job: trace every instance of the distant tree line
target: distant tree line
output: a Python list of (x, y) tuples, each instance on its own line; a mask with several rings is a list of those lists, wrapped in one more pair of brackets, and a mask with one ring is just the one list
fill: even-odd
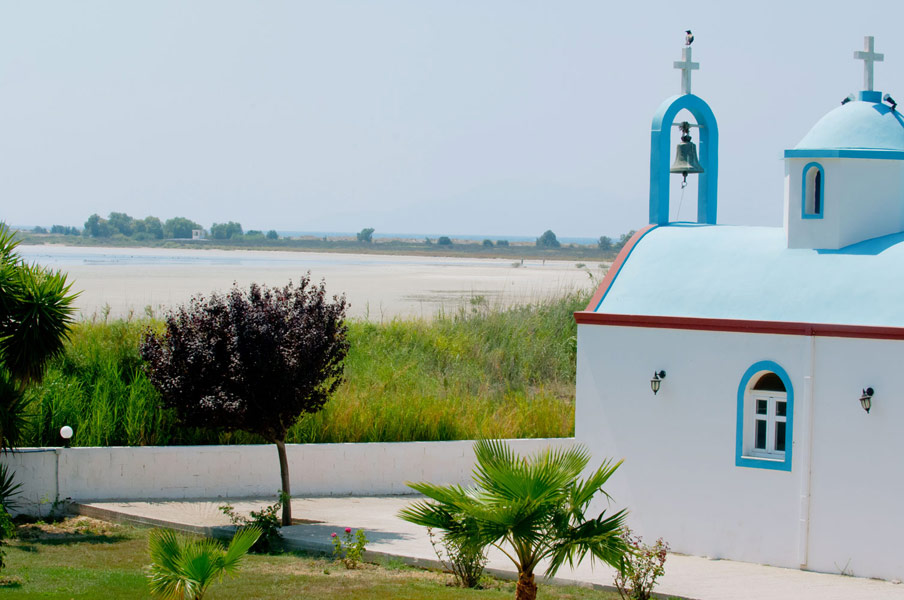
[[(213, 223), (208, 233), (200, 224), (183, 217), (176, 217), (163, 222), (156, 217), (150, 216), (138, 220), (125, 213), (111, 212), (106, 219), (94, 214), (89, 217), (83, 230), (74, 227), (53, 225), (49, 233), (63, 235), (83, 235), (87, 237), (108, 238), (119, 235), (137, 240), (168, 239), (191, 239), (193, 230), (200, 230), (214, 240), (278, 240), (280, 235), (273, 229), (265, 233), (260, 230), (252, 230), (244, 231), (240, 223), (232, 221), (224, 223)], [(597, 242), (598, 249), (605, 252), (619, 252), (635, 233), (635, 229), (623, 234), (616, 240), (607, 236), (600, 236)], [(553, 230), (546, 230), (535, 241), (536, 248), (546, 249), (559, 249), (562, 245)], [(367, 227), (355, 234), (357, 243), (373, 244), (374, 228)], [(435, 241), (427, 237), (424, 241), (425, 245), (453, 246), (455, 242), (448, 236), (439, 236)], [(509, 241), (504, 239), (485, 239), (480, 243), (486, 248), (510, 246)], [(33, 233), (48, 233), (44, 227), (34, 227)]]
[[(153, 216), (137, 219), (120, 212), (111, 212), (106, 219), (95, 213), (88, 218), (81, 233), (85, 237), (102, 238), (109, 238), (119, 235), (139, 241), (169, 239), (192, 239), (194, 230), (199, 230), (207, 234), (206, 230), (199, 224), (185, 217), (174, 217), (163, 222), (158, 218)], [(240, 223), (231, 221), (222, 224), (214, 223), (210, 229), (210, 237), (217, 240), (234, 239), (269, 239), (274, 240), (280, 238), (275, 230), (270, 230), (265, 234), (259, 230), (250, 230), (244, 233)], [(54, 225), (50, 232), (66, 235), (79, 235), (77, 228)]]

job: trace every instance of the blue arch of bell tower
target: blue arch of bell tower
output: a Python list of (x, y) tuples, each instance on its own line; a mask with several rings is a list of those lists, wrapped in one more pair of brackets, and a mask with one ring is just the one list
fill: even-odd
[(717, 209), (718, 159), (718, 130), (715, 116), (706, 102), (692, 94), (683, 94), (669, 98), (659, 107), (652, 121), (651, 142), (649, 223), (662, 226), (669, 222), (669, 183), (670, 173), (671, 129), (678, 112), (685, 108), (693, 115), (699, 125), (699, 160), (704, 170), (698, 177), (697, 223), (716, 224)]

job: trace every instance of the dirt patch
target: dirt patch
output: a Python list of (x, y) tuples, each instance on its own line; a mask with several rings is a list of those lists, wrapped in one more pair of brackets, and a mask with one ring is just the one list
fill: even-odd
[(74, 537), (101, 536), (111, 536), (120, 534), (122, 529), (120, 525), (83, 516), (79, 516), (56, 522), (39, 522), (20, 525), (17, 529), (18, 537), (23, 540), (36, 541), (59, 540), (70, 539)]

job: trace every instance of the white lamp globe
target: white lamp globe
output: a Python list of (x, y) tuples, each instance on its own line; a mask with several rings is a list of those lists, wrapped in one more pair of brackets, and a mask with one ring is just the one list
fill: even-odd
[(63, 439), (68, 440), (72, 437), (73, 433), (73, 429), (67, 425), (60, 428), (60, 435)]

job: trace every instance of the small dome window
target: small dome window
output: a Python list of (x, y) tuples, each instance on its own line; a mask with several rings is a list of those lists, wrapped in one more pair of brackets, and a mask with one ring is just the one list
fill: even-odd
[(809, 163), (804, 168), (803, 174), (802, 197), (802, 218), (822, 218), (824, 211), (824, 199), (825, 179), (823, 167), (817, 163)]

